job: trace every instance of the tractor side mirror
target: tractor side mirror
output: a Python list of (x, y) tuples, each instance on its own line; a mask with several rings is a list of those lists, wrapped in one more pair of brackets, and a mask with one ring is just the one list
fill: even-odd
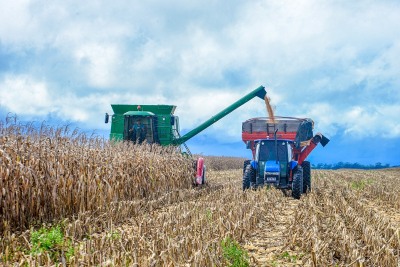
[(251, 149), (251, 141), (246, 141), (246, 149)]
[(107, 113), (105, 113), (105, 123), (108, 123), (109, 121), (109, 114)]

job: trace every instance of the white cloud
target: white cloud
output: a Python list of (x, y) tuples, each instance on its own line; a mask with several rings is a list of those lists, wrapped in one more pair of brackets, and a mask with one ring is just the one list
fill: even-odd
[(2, 42), (6, 42), (18, 45), (18, 43), (25, 40), (25, 36), (29, 34), (32, 29), (31, 19), (31, 15), (29, 11), (29, 0), (16, 0), (14, 1), (0, 1), (1, 8), (0, 11), (0, 39)]
[(354, 107), (348, 111), (344, 112), (343, 117), (346, 128), (345, 134), (359, 138), (380, 136), (384, 138), (395, 138), (400, 136), (400, 123), (398, 119), (398, 114), (400, 114), (400, 106), (396, 105), (387, 105), (383, 106), (379, 105), (379, 106)]
[(75, 53), (75, 56), (78, 63), (77, 65), (83, 69), (87, 76), (88, 85), (99, 88), (104, 87), (110, 87), (115, 83), (116, 79), (116, 74), (118, 62), (121, 57), (117, 47), (110, 45), (88, 44), (80, 47), (78, 49)]
[(36, 81), (29, 77), (25, 76), (6, 76), (0, 86), (0, 106), (4, 107), (9, 111), (18, 113), (24, 115), (44, 115), (52, 111), (54, 107), (52, 105), (52, 99), (44, 82)]
[[(49, 3), (45, 1), (0, 1), (0, 60), (5, 59), (9, 64), (0, 65), (1, 105), (10, 111), (41, 116), (50, 111), (64, 119), (84, 122), (87, 127), (109, 127), (96, 124), (113, 103), (176, 104), (182, 128), (191, 129), (261, 84), (266, 85), (277, 115), (310, 117), (315, 120), (317, 129), (333, 136), (343, 128), (347, 135), (360, 138), (372, 135), (399, 138), (399, 124), (393, 116), (400, 105), (400, 60), (400, 32), (397, 28), (400, 4), (395, 1), (344, 2), (307, 0), (293, 1), (272, 0), (224, 2), (209, 1), (198, 3), (187, 1), (173, 1), (166, 4), (155, 1), (122, 1), (111, 3), (73, 1)], [(263, 102), (252, 100), (233, 114), (223, 119), (206, 132), (225, 140), (240, 139), (240, 124), (247, 118), (266, 115)], [(382, 127), (373, 131), (369, 126), (380, 122)]]

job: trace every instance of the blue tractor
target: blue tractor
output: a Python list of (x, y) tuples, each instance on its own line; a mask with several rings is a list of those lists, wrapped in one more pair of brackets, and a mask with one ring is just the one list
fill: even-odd
[(313, 136), (313, 127), (314, 123), (311, 119), (307, 119), (287, 117), (276, 117), (272, 120), (271, 118), (256, 118), (250, 119), (242, 123), (242, 138), (248, 148), (252, 150), (253, 159), (244, 161), (243, 176), (243, 190), (261, 187), (265, 185), (273, 186), (280, 189), (291, 189), (294, 199), (300, 199), (301, 195), (311, 190), (311, 163), (305, 159), (320, 142), (323, 147), (329, 142), (329, 139), (319, 133)]

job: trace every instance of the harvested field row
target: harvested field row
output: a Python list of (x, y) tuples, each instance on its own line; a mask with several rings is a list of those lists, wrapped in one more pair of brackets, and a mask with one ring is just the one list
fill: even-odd
[(9, 258), (9, 263), (14, 262), (43, 265), (51, 265), (58, 261), (74, 265), (116, 265), (161, 266), (165, 265), (178, 266), (225, 266), (229, 264), (220, 243), (228, 237), (239, 242), (249, 255), (248, 262), (253, 266), (394, 266), (398, 265), (399, 237), (399, 212), (384, 209), (384, 201), (376, 201), (380, 198), (373, 193), (380, 192), (376, 187), (384, 186), (384, 181), (378, 181), (388, 175), (393, 179), (398, 179), (399, 171), (314, 171), (314, 191), (298, 200), (285, 196), (281, 191), (266, 188), (259, 190), (242, 192), (240, 188), (241, 170), (235, 171), (210, 171), (209, 176), (210, 185), (200, 189), (187, 189), (174, 191), (156, 199), (111, 203), (109, 211), (92, 216), (83, 213), (73, 220), (65, 220), (62, 227), (65, 240), (69, 240), (74, 252), (72, 257), (62, 256), (66, 249), (59, 248), (58, 258), (52, 258), (47, 253), (32, 255), (31, 237), (33, 229), (22, 233), (8, 233), (2, 240), (2, 246), (9, 255), (0, 254), (1, 258)]
[[(279, 202), (283, 196), (280, 192), (275, 190), (242, 192), (240, 188), (240, 180), (235, 178), (240, 177), (241, 170), (233, 171), (210, 172), (210, 184), (217, 185), (198, 189), (183, 190), (177, 193), (168, 200), (161, 199), (140, 203), (119, 203), (119, 210), (115, 211), (110, 205), (110, 212), (91, 218), (82, 214), (79, 219), (70, 222), (65, 221), (63, 227), (64, 238), (70, 241), (74, 249), (74, 256), (63, 260), (73, 265), (94, 265), (98, 264), (152, 266), (166, 265), (181, 266), (223, 266), (227, 264), (221, 249), (221, 241), (228, 237), (243, 242), (260, 221), (265, 219), (272, 220), (273, 214), (266, 211), (270, 204), (279, 206)], [(51, 265), (56, 260), (45, 254), (33, 257), (27, 252), (31, 250), (30, 237), (33, 231), (27, 231), (16, 237), (3, 240), (3, 246), (7, 244), (7, 249), (13, 260), (22, 263), (45, 265)], [(125, 217), (125, 221), (114, 222), (114, 218), (120, 219)], [(62, 259), (62, 249), (58, 256)], [(113, 216), (117, 214), (122, 217)]]
[[(287, 246), (297, 247), (305, 252), (304, 263), (314, 266), (398, 266), (400, 246), (400, 223), (398, 219), (400, 212), (389, 208), (399, 205), (398, 187), (392, 186), (400, 179), (398, 171), (382, 171), (340, 170), (338, 171), (322, 171), (316, 172), (314, 183), (314, 191), (302, 200), (297, 209), (290, 233), (293, 239), (288, 241)], [(391, 184), (392, 188), (387, 187)]]
[(205, 162), (206, 165), (208, 170), (220, 171), (221, 170), (230, 170), (239, 169), (243, 168), (243, 165), (245, 158), (236, 157), (216, 156), (204, 156)]

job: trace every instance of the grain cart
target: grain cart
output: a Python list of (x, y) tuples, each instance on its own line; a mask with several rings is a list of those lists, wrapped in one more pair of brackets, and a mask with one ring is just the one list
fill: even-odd
[(299, 199), (301, 194), (305, 193), (311, 189), (311, 171), (310, 162), (305, 160), (319, 142), (324, 147), (330, 140), (320, 133), (313, 136), (313, 130), (314, 122), (310, 119), (305, 118), (279, 117), (273, 118), (252, 118), (242, 123), (242, 139), (245, 143), (247, 148), (252, 150), (253, 160), (247, 160), (244, 162), (243, 175), (243, 190), (260, 187), (267, 185), (274, 186), (280, 189), (291, 189), (293, 198)]
[[(164, 146), (178, 146), (180, 149), (182, 144), (190, 156), (190, 151), (185, 142), (247, 102), (256, 97), (264, 99), (266, 92), (264, 87), (260, 86), (235, 102), (200, 125), (182, 136), (180, 134), (179, 116), (173, 115), (177, 106), (170, 105), (111, 104), (114, 113), (111, 117), (111, 125), (110, 140), (123, 140), (137, 142), (155, 143)], [(199, 158), (195, 164), (196, 175), (195, 184), (203, 184), (205, 181), (205, 173), (204, 158)], [(105, 123), (109, 123), (110, 115), (106, 113), (105, 118)], [(140, 129), (140, 134), (133, 135), (134, 129)]]

